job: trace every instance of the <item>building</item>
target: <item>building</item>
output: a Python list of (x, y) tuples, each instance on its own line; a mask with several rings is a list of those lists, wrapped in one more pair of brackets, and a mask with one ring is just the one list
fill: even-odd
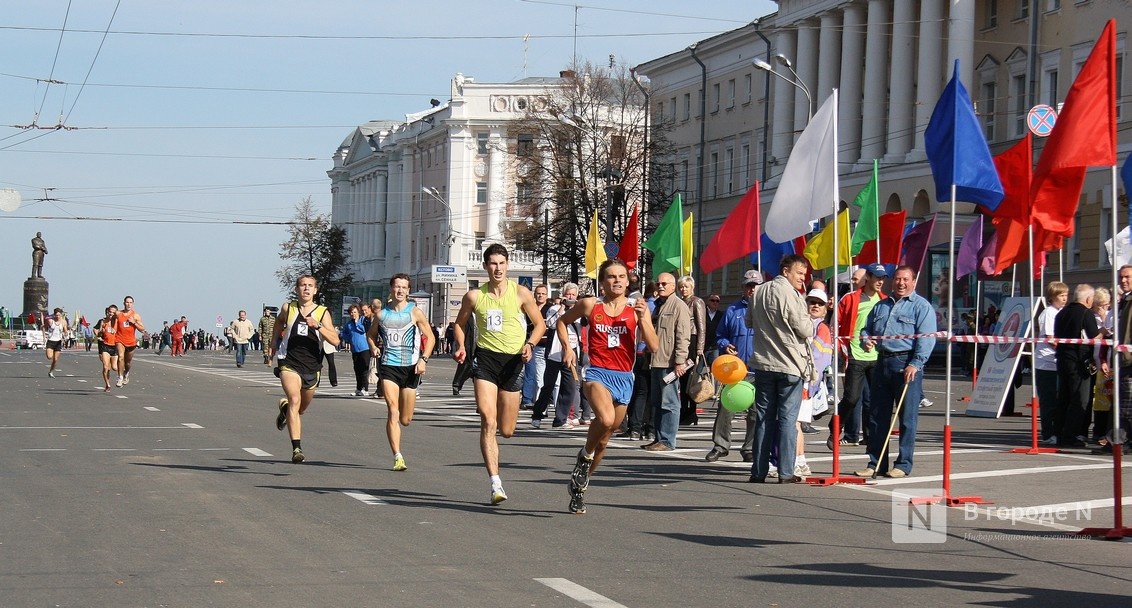
[[(950, 204), (936, 202), (922, 137), (932, 110), (950, 76), (954, 60), (959, 58), (961, 79), (976, 102), (993, 154), (1005, 150), (1022, 136), (1026, 111), (1039, 103), (1060, 103), (1108, 17), (1127, 28), (1132, 8), (1126, 3), (1100, 1), (1022, 1), (781, 0), (778, 12), (634, 68), (652, 82), (652, 121), (666, 123), (677, 149), (675, 157), (653, 161), (673, 165), (676, 185), (703, 221), (696, 248), (700, 252), (741, 196), (759, 180), (764, 218), (794, 143), (812, 114), (836, 87), (839, 91), (839, 170), (842, 201), (850, 201), (869, 179), (874, 158), (880, 165), (881, 212), (907, 210), (909, 219), (921, 220), (938, 211), (947, 214)], [(1065, 281), (1107, 283), (1110, 275), (1101, 251), (1110, 231), (1113, 194), (1108, 169), (1090, 169), (1077, 217), (1077, 235), (1066, 244)], [(702, 292), (739, 293), (739, 279), (751, 263), (742, 259), (697, 280)], [(1118, 100), (1127, 93), (1123, 53), (1127, 29), (1118, 31)], [(961, 235), (974, 210), (971, 204), (959, 203), (956, 232)], [(935, 277), (948, 262), (944, 254), (925, 264), (924, 273)], [(1120, 159), (1132, 146), (1127, 132), (1118, 130)], [(1120, 112), (1117, 119), (1124, 125), (1128, 113)], [(920, 290), (930, 287), (930, 281), (920, 280)], [(755, 66), (755, 60), (777, 73)]]

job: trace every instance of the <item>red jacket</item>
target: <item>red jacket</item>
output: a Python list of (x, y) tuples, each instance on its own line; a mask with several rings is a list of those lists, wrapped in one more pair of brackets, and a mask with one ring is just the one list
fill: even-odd
[[(838, 335), (842, 337), (852, 337), (853, 328), (856, 324), (858, 311), (863, 291), (861, 288), (843, 296), (838, 304), (837, 309)], [(849, 344), (847, 340), (838, 340), (838, 349), (842, 356), (848, 358), (849, 354)], [(882, 300), (887, 297), (883, 292), (877, 292)]]

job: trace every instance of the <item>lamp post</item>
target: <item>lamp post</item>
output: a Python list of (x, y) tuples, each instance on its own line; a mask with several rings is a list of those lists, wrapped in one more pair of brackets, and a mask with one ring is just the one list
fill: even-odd
[[(426, 187), (422, 186), (422, 193), (427, 195), (444, 207), (446, 211), (445, 231), (446, 235), (444, 241), (444, 261), (445, 265), (450, 265), (450, 249), (451, 241), (453, 237), (451, 227), (451, 218), (452, 212), (449, 203), (443, 198), (435, 187)], [(449, 289), (449, 284), (444, 282), (443, 299), (443, 327), (447, 327), (449, 309), (448, 305)], [(420, 228), (418, 228), (418, 247), (419, 245), (419, 238)], [(423, 216), (419, 218), (423, 224)]]
[(615, 183), (620, 183), (622, 179), (622, 173), (615, 168), (611, 164), (607, 164), (600, 174), (605, 181), (606, 185), (606, 216), (605, 220), (606, 236), (607, 242), (612, 242), (613, 232), (613, 189)]
[(767, 72), (789, 83), (803, 92), (807, 100), (808, 118), (812, 118), (814, 110), (812, 98), (809, 89), (799, 78), (788, 58), (781, 54), (776, 54), (775, 60), (788, 69), (793, 77), (793, 79), (786, 76), (778, 72), (768, 63), (762, 59), (756, 58), (752, 60), (752, 65), (756, 68)]

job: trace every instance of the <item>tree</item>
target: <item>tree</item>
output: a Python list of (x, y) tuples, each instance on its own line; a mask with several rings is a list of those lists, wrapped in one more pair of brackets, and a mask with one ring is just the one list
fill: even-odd
[[(516, 178), (516, 190), (504, 232), (506, 239), (520, 249), (543, 254), (547, 271), (577, 280), (584, 263), (584, 246), (594, 209), (600, 213), (603, 241), (619, 243), (634, 206), (643, 204), (642, 217), (661, 217), (673, 193), (656, 190), (650, 185), (671, 186), (670, 165), (648, 167), (648, 159), (673, 156), (664, 128), (649, 126), (646, 137), (647, 97), (623, 63), (609, 68), (585, 62), (545, 89), (543, 96), (528, 103), (523, 116), (510, 127), (518, 134), (511, 157)], [(612, 234), (605, 234), (607, 195), (613, 199)]]
[(324, 305), (334, 302), (348, 291), (354, 280), (353, 272), (348, 272), (349, 245), (345, 229), (330, 222), (330, 216), (316, 213), (311, 198), (307, 197), (296, 206), (296, 213), (288, 228), (289, 238), (280, 245), (280, 258), (289, 262), (275, 273), (285, 291), (292, 294), (298, 276), (309, 274), (315, 277), (319, 285), (318, 302)]

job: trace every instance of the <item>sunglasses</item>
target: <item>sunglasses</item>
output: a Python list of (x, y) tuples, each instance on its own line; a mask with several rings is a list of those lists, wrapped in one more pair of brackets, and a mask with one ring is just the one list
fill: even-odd
[(714, 299), (709, 299), (709, 302), (716, 303), (720, 302), (720, 299), (716, 298), (712, 298)]

